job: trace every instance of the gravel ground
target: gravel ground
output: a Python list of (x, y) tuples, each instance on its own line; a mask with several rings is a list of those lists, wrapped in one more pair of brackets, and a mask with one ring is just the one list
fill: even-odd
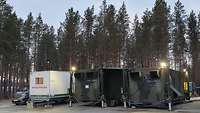
[(11, 101), (5, 100), (1, 100), (0, 103), (0, 113), (200, 113), (200, 101), (191, 102), (186, 104), (183, 104), (175, 106), (173, 111), (172, 112), (166, 111), (168, 110), (152, 109), (146, 109), (148, 108), (142, 109), (136, 109), (130, 108), (126, 109), (122, 107), (109, 107), (105, 108), (95, 107), (84, 106), (75, 104), (71, 108), (66, 105), (57, 105), (50, 108), (36, 108), (32, 109), (28, 108), (25, 106), (16, 106), (11, 103)]

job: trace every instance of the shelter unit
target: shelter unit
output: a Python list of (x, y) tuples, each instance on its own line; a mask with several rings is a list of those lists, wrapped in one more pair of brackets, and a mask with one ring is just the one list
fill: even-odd
[(89, 70), (76, 72), (74, 75), (75, 75), (75, 95), (78, 100), (84, 102), (91, 102), (95, 104), (99, 104), (103, 107), (105, 104), (109, 106), (112, 106), (121, 104), (122, 102), (123, 93), (125, 88), (125, 78), (127, 75), (128, 71), (124, 69), (102, 68), (104, 69)]
[(189, 94), (188, 96), (189, 90), (185, 88), (184, 87), (184, 83), (188, 83), (189, 85), (189, 77), (184, 72), (180, 72), (169, 69), (136, 69), (134, 70), (130, 70), (127, 78), (128, 84), (127, 90), (128, 92), (127, 101), (130, 106), (135, 105), (133, 106), (153, 107), (168, 107), (168, 104), (174, 104), (182, 101), (186, 98), (188, 98)]
[(33, 103), (51, 102), (55, 102), (53, 103), (64, 101), (68, 98), (69, 94), (70, 84), (70, 72), (54, 71), (40, 71), (36, 72), (33, 72), (30, 76), (30, 98)]

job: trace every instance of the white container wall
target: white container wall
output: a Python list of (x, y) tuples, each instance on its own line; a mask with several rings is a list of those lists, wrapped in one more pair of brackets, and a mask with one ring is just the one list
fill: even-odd
[(30, 96), (32, 100), (33, 100), (37, 98), (37, 100), (47, 98), (45, 99), (64, 97), (68, 95), (69, 94), (70, 84), (70, 72), (58, 71), (41, 71), (37, 72), (33, 72), (30, 76)]

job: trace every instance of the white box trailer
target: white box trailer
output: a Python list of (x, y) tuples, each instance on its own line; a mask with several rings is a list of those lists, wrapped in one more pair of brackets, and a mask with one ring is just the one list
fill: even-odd
[(70, 85), (70, 72), (58, 71), (39, 71), (37, 72), (32, 72), (32, 74), (30, 76), (30, 98), (33, 103), (40, 102), (48, 102), (52, 101), (57, 102), (65, 100), (69, 97)]

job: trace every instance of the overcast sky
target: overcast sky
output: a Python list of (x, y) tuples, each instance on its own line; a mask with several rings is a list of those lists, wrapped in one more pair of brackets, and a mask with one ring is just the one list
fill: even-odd
[[(7, 0), (10, 5), (14, 7), (14, 9), (19, 17), (26, 19), (27, 16), (29, 12), (32, 12), (34, 17), (36, 17), (41, 11), (44, 22), (54, 26), (55, 28), (59, 28), (60, 22), (63, 22), (65, 18), (65, 12), (71, 7), (75, 8), (74, 9), (79, 11), (82, 16), (83, 14), (85, 9), (94, 5), (95, 9), (95, 13), (98, 13), (99, 9), (99, 7), (102, 3), (102, 0)], [(153, 7), (155, 0), (124, 0), (126, 4), (129, 15), (131, 19), (133, 18), (135, 14), (142, 15), (144, 10), (147, 8), (150, 9)], [(200, 0), (181, 0), (181, 1), (184, 5), (187, 12), (188, 14), (191, 10), (195, 10), (195, 12), (196, 12), (200, 11)], [(108, 3), (111, 3), (115, 5), (117, 10), (122, 4), (123, 0), (107, 0)], [(170, 5), (173, 9), (174, 3), (178, 0), (166, 0), (169, 6)]]

